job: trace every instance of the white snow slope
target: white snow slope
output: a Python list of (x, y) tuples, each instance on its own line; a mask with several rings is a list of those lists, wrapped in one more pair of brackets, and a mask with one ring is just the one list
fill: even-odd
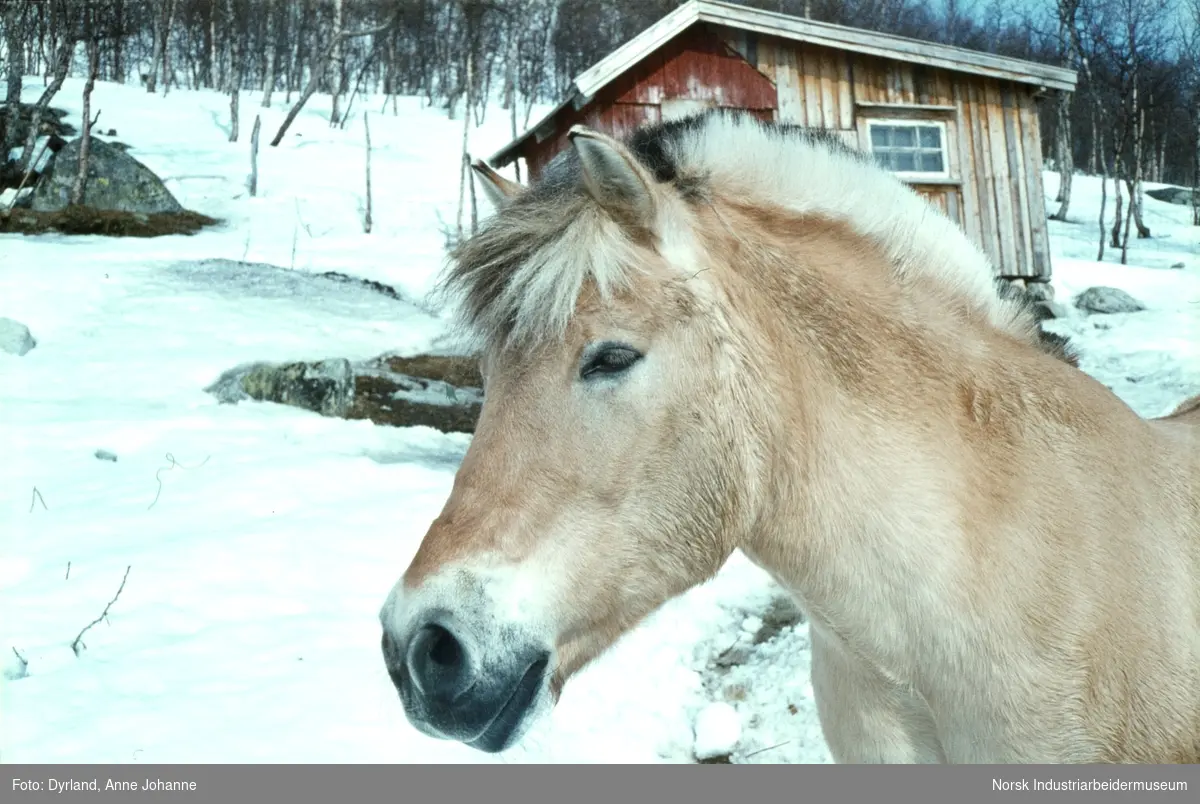
[[(329, 99), (315, 96), (278, 149), (266, 146), (283, 115), (243, 98), (240, 143), (228, 144), (228, 100), (219, 94), (176, 90), (165, 97), (99, 82), (91, 105), (138, 159), (157, 172), (185, 206), (226, 221), (195, 236), (139, 239), (0, 236), (0, 313), (30, 326), (38, 346), (21, 358), (0, 352), (0, 653), (0, 760), (7, 762), (685, 762), (730, 752), (734, 762), (829, 762), (812, 701), (805, 625), (769, 624), (780, 590), (739, 555), (712, 581), (668, 605), (572, 681), (555, 713), (518, 747), (498, 757), (422, 736), (406, 722), (379, 655), (377, 610), (443, 502), (468, 438), (422, 429), (391, 429), (265, 404), (220, 405), (201, 389), (241, 361), (365, 357), (438, 348), (445, 322), (419, 304), (443, 260), (439, 219), (454, 223), (462, 122), (403, 98), (396, 114), (371, 97), (343, 130), (328, 127)], [(1072, 309), (1052, 326), (1074, 338), (1088, 369), (1146, 415), (1160, 414), (1200, 386), (1200, 228), (1188, 227), (1188, 210), (1146, 199), (1154, 240), (1135, 242), (1130, 266), (1093, 262), (1098, 182), (1077, 178), (1072, 224), (1051, 224), (1059, 301), (1095, 283), (1124, 288), (1148, 306), (1143, 313), (1087, 317)], [(363, 235), (363, 108), (371, 111), (375, 230)], [(413, 300), (404, 303), (313, 277), (328, 269), (386, 282)], [(472, 136), (473, 152), (487, 155), (508, 139), (507, 119), (496, 109)], [(258, 198), (245, 191), (250, 126), (263, 115)], [(81, 81), (69, 80), (56, 100), (79, 123)], [(125, 577), (119, 597), (76, 655), (71, 643), (113, 598)], [(267, 263), (278, 267), (239, 268), (228, 261)]]

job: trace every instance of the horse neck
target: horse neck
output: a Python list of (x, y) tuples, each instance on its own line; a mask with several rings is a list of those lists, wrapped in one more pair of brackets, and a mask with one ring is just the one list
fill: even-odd
[[(975, 316), (965, 302), (957, 308), (950, 293), (894, 281), (881, 255), (842, 231), (821, 232), (809, 225), (802, 235), (739, 252), (744, 261), (730, 265), (731, 306), (739, 311), (748, 342), (746, 353), (761, 356), (768, 458), (760, 520), (741, 548), (804, 600), (815, 618), (844, 626), (882, 650), (894, 630), (908, 625), (896, 618), (922, 596), (912, 579), (921, 578), (930, 606), (966, 604), (970, 592), (955, 581), (972, 550), (967, 522), (980, 514), (972, 502), (1004, 456), (986, 441), (992, 439), (1019, 456), (1032, 430), (1013, 410), (1053, 359)], [(963, 433), (986, 428), (976, 439)]]

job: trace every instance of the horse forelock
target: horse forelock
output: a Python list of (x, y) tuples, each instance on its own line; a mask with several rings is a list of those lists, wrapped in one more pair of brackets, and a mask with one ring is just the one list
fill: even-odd
[[(626, 137), (623, 143), (660, 186), (687, 204), (704, 204), (717, 193), (808, 215), (840, 221), (884, 251), (893, 267), (893, 278), (902, 285), (923, 284), (960, 307), (964, 315), (989, 321), (996, 328), (1037, 344), (1040, 328), (1028, 305), (996, 289), (992, 264), (964, 232), (893, 175), (875, 165), (868, 155), (845, 144), (835, 133), (788, 124), (762, 123), (746, 114), (713, 112), (641, 128)], [(638, 237), (601, 211), (585, 190), (579, 156), (569, 146), (549, 163), (540, 178), (453, 250), (441, 291), (457, 299), (460, 322), (480, 346), (561, 338), (576, 309), (581, 292), (590, 285), (604, 298), (619, 288), (628, 288), (638, 265)]]

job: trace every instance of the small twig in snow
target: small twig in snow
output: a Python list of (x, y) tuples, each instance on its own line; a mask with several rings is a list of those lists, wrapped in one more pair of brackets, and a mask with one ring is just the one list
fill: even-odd
[(152, 509), (160, 497), (163, 486), (161, 476), (161, 472), (167, 470), (171, 470), (177, 467), (182, 469), (199, 468), (206, 464), (211, 456), (206, 457), (202, 462), (194, 467), (187, 467), (178, 463), (172, 453), (169, 452), (164, 455), (169, 464), (159, 468), (156, 472), (155, 477), (158, 484), (158, 490), (152, 503), (148, 506), (147, 510)]
[(106, 621), (110, 608), (118, 599), (124, 587), (131, 569), (131, 565), (128, 565), (121, 583), (114, 596), (108, 603), (98, 617), (83, 628), (71, 645), (71, 649), (78, 658), (82, 650), (87, 647), (82, 641), (83, 636), (93, 627), (103, 621)]
[(71, 563), (72, 562), (68, 561), (66, 572), (64, 580), (69, 580), (69, 576), (71, 568)]
[(294, 197), (294, 202), (296, 211), (297, 219), (311, 239), (313, 236), (311, 227), (305, 222), (301, 214), (299, 204), (299, 199)]
[(19, 666), (11, 670), (6, 669), (2, 676), (7, 680), (13, 681), (25, 678), (28, 674), (29, 661), (19, 652), (15, 646), (10, 646), (12, 651), (17, 659)]
[(32, 514), (36, 503), (40, 501), (43, 506), (44, 510), (49, 510), (40, 491), (34, 486), (32, 493), (30, 511)]
[(749, 758), (787, 745), (792, 741), (788, 740), (774, 745), (759, 749), (744, 755), (744, 758)]
[(291, 252), (291, 261), (290, 268), (295, 269), (295, 261), (298, 239), (298, 226), (294, 225), (292, 249)]

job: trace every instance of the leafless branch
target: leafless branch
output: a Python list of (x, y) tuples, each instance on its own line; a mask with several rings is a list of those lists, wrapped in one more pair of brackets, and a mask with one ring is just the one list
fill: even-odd
[(85, 634), (93, 627), (106, 619), (111, 608), (117, 601), (124, 588), (126, 582), (132, 566), (128, 565), (120, 585), (113, 597), (104, 608), (99, 616), (84, 627), (72, 643), (70, 648), (78, 658), (86, 647), (82, 640)]

